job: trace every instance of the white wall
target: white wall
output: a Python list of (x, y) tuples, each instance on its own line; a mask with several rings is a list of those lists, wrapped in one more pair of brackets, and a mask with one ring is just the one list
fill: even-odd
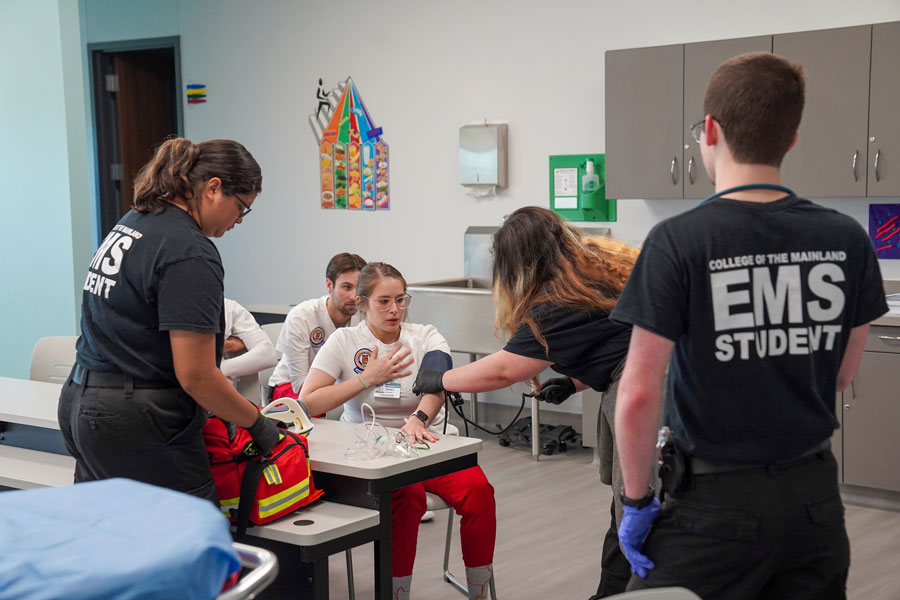
[[(64, 7), (56, 0), (1, 0), (0, 5), (0, 180), (3, 184), (3, 214), (0, 220), (0, 281), (3, 285), (0, 300), (0, 375), (27, 378), (31, 351), (37, 339), (47, 335), (74, 335), (76, 328), (75, 290), (81, 287), (73, 270), (76, 255), (84, 265), (90, 256), (80, 232), (90, 228), (90, 220), (78, 218), (78, 230), (73, 234), (73, 210), (87, 203), (86, 191), (77, 188), (84, 179), (70, 172), (70, 163), (78, 167), (86, 154), (84, 146), (70, 148), (69, 126), (84, 129), (84, 112), (70, 114), (65, 94), (64, 74), (81, 74), (82, 66), (64, 55), (64, 48), (78, 56), (81, 40), (77, 3)], [(83, 86), (79, 83), (73, 89), (76, 96)]]
[[(296, 301), (321, 292), (325, 260), (335, 252), (351, 249), (369, 259), (393, 262), (412, 281), (460, 275), (463, 267), (462, 236), (466, 226), (497, 224), (503, 215), (524, 204), (548, 204), (548, 154), (604, 151), (604, 51), (608, 49), (683, 42), (859, 24), (900, 19), (900, 3), (887, 0), (869, 3), (764, 1), (723, 10), (723, 2), (607, 2), (564, 0), (555, 2), (462, 0), (452, 3), (398, 1), (378, 3), (338, 0), (325, 3), (181, 1), (178, 7), (184, 82), (206, 83), (210, 102), (185, 107), (186, 135), (198, 139), (225, 136), (243, 140), (264, 167), (264, 190), (252, 215), (219, 243), (227, 269), (227, 292), (242, 302)], [(349, 74), (354, 78), (369, 110), (391, 146), (392, 211), (376, 214), (321, 210), (317, 204), (317, 146), (305, 119), (316, 107), (315, 90), (320, 76), (330, 88)], [(510, 123), (510, 188), (498, 197), (478, 200), (467, 197), (456, 182), (458, 127), (484, 118)], [(696, 204), (692, 201), (619, 201), (619, 221), (612, 225), (614, 234), (638, 244), (655, 222)], [(865, 222), (867, 200), (828, 201)], [(892, 261), (884, 270), (900, 277)]]

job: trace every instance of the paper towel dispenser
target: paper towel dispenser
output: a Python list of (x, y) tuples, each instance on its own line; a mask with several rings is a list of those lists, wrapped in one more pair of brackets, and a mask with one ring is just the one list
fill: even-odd
[(484, 191), (489, 190), (494, 193), (497, 187), (503, 188), (507, 187), (507, 138), (508, 124), (485, 124), (465, 125), (459, 129), (459, 181), (461, 185)]

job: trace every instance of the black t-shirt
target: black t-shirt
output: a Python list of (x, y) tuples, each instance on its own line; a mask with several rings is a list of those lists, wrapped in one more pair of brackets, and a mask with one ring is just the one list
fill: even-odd
[(217, 364), (221, 361), (224, 328), (223, 293), (224, 273), (219, 253), (212, 241), (205, 236), (191, 216), (180, 208), (170, 206), (160, 214), (128, 212), (111, 231), (93, 257), (84, 286), (82, 313), (82, 334), (77, 343), (77, 362), (92, 371), (125, 373), (140, 379), (176, 383), (169, 334), (172, 329), (216, 334)]
[(611, 318), (643, 328), (675, 342), (667, 383), (664, 419), (694, 455), (711, 460), (734, 462), (769, 462), (796, 456), (829, 438), (838, 424), (834, 414), (836, 379), (851, 329), (883, 315), (887, 309), (878, 263), (868, 236), (852, 218), (793, 196), (768, 203), (744, 202), (720, 198), (660, 223), (650, 233)]
[(513, 354), (551, 361), (554, 371), (576, 379), (598, 391), (606, 391), (612, 373), (616, 367), (626, 356), (632, 327), (611, 321), (604, 311), (590, 311), (545, 304), (539, 304), (532, 311), (533, 316), (549, 347), (549, 354), (535, 337), (528, 325), (521, 326), (503, 349)]

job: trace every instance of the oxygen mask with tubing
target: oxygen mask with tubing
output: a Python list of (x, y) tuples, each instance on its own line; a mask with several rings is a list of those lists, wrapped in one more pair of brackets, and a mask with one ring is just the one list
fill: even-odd
[(362, 403), (361, 412), (365, 418), (366, 408), (371, 414), (371, 421), (367, 420), (357, 425), (354, 430), (356, 439), (353, 445), (345, 451), (345, 458), (352, 460), (368, 460), (386, 456), (398, 456), (404, 458), (411, 458), (419, 456), (419, 451), (431, 449), (428, 443), (423, 440), (417, 440), (402, 431), (391, 432), (376, 420), (374, 409), (367, 403)]

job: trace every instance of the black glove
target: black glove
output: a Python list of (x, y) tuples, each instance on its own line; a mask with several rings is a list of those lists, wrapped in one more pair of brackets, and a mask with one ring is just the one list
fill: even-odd
[(278, 443), (282, 436), (281, 432), (275, 420), (266, 417), (260, 413), (252, 426), (246, 429), (251, 436), (260, 454), (265, 455), (269, 453)]
[(413, 386), (412, 391), (415, 395), (434, 394), (444, 391), (442, 380), (445, 371), (437, 370), (426, 370), (419, 371)]
[(550, 378), (541, 384), (541, 390), (535, 394), (535, 398), (556, 405), (560, 404), (576, 392), (575, 384), (571, 378), (568, 377)]

